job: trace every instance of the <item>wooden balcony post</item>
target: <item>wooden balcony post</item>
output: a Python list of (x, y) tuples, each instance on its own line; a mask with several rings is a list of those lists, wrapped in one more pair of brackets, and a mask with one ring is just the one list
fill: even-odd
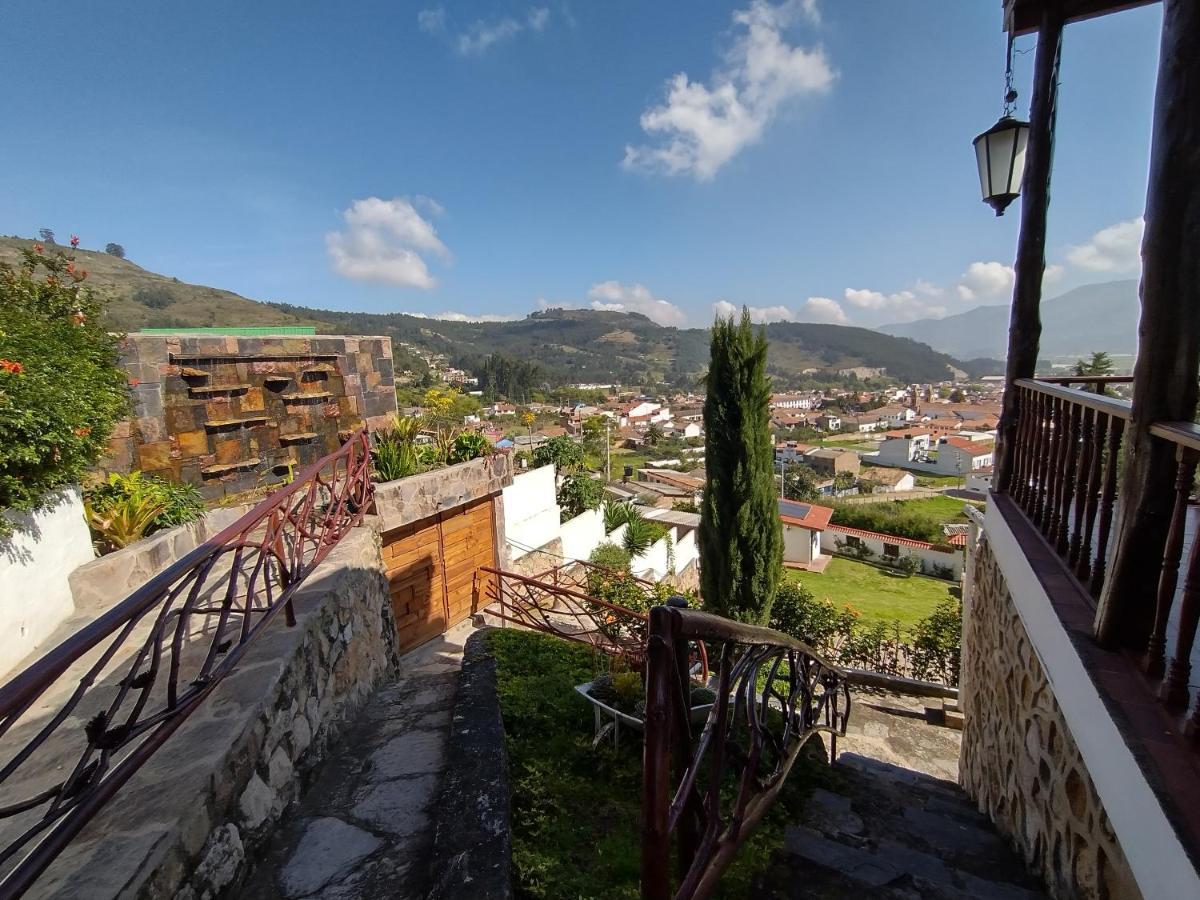
[(1153, 438), (1149, 428), (1155, 422), (1192, 420), (1197, 404), (1197, 372), (1200, 365), (1200, 189), (1200, 48), (1200, 4), (1192, 0), (1165, 0), (1145, 219), (1138, 354), (1135, 368), (1131, 419), (1126, 439), (1116, 543), (1109, 577), (1097, 611), (1096, 634), (1102, 644), (1144, 650), (1155, 616), (1156, 567), (1162, 555), (1174, 505), (1175, 451), (1171, 443)]
[(996, 469), (997, 490), (1004, 493), (1011, 491), (1015, 464), (1014, 444), (1017, 438), (1019, 393), (1014, 384), (1017, 379), (1034, 377), (1041, 333), (1040, 303), (1045, 262), (1045, 249), (1059, 70), (1064, 19), (1060, 3), (1048, 2), (1039, 31), (1030, 108), (1030, 127), (1021, 195), (1021, 221), (1015, 265), (1015, 278), (1006, 369), (1006, 384), (999, 427)]

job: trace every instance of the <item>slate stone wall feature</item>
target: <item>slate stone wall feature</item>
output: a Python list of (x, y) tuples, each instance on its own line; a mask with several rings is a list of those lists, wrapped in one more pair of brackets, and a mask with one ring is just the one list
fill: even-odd
[(372, 429), (386, 426), (397, 412), (390, 337), (292, 337), (170, 336), (133, 334), (123, 341), (121, 363), (128, 375), (134, 402), (132, 417), (115, 429), (101, 471), (127, 472), (137, 469), (174, 481), (196, 484), (209, 500), (281, 482), (291, 473), (337, 449), (346, 436), (364, 425)]

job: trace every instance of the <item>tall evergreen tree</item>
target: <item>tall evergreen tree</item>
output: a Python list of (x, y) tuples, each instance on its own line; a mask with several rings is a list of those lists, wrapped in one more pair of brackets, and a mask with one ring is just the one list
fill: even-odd
[(774, 485), (774, 450), (770, 428), (770, 383), (766, 374), (767, 342), (764, 332), (756, 333), (744, 307), (740, 323), (718, 318), (713, 327), (704, 416), (706, 440), (706, 479), (699, 532), (702, 590), (705, 606), (710, 611), (739, 621), (766, 624), (782, 572), (783, 539)]

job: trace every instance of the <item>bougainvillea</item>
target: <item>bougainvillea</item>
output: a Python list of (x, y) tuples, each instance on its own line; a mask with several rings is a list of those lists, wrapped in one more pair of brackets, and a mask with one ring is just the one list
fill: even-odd
[[(129, 401), (125, 376), (118, 367), (118, 339), (101, 326), (102, 302), (84, 283), (88, 273), (62, 253), (47, 254), (39, 244), (31, 251), (24, 251), (20, 266), (0, 265), (0, 510), (30, 511), (39, 508), (56, 488), (79, 481), (101, 456), (113, 427), (128, 413)], [(12, 531), (12, 523), (0, 516), (0, 536)]]

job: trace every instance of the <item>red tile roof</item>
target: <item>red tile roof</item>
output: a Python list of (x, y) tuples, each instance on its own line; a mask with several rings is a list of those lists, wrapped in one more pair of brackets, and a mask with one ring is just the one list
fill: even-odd
[(989, 455), (993, 453), (994, 449), (992, 445), (973, 441), (965, 438), (955, 437), (948, 437), (944, 439), (946, 443), (973, 456)]
[(842, 525), (831, 525), (830, 529), (849, 536), (879, 540), (884, 542), (921, 549), (930, 549), (934, 546), (928, 542), (861, 529), (854, 528)]
[(780, 519), (786, 524), (799, 526), (815, 531), (821, 531), (828, 527), (834, 510), (830, 508), (813, 504), (803, 504), (808, 507), (808, 511), (804, 518), (781, 514)]

